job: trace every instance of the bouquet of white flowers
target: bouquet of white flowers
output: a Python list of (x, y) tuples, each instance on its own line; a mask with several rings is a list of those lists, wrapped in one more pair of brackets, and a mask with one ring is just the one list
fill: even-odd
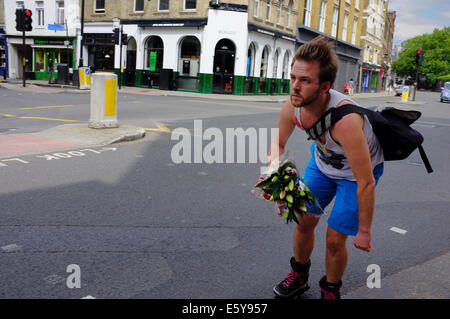
[(262, 199), (275, 202), (276, 210), (280, 216), (285, 218), (287, 223), (294, 221), (298, 223), (297, 215), (301, 216), (307, 213), (306, 208), (306, 204), (312, 204), (317, 206), (323, 214), (323, 211), (317, 198), (309, 189), (305, 182), (299, 175), (296, 166), (292, 160), (285, 160), (279, 168), (271, 172), (265, 177), (260, 177), (259, 181), (254, 187), (253, 193), (258, 197)]

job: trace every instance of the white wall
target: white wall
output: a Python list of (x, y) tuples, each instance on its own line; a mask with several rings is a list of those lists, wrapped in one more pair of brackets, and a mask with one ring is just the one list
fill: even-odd
[(246, 65), (248, 45), (247, 46), (248, 38), (248, 18), (247, 13), (226, 11), (209, 9), (208, 18), (208, 24), (204, 30), (203, 35), (200, 73), (213, 73), (213, 68), (215, 49), (217, 42), (225, 38), (230, 40), (236, 45), (235, 66), (234, 74), (238, 76), (245, 76), (246, 72)]
[[(28, 9), (32, 11), (32, 20), (33, 30), (29, 32), (26, 32), (26, 36), (44, 36), (53, 37), (55, 36), (66, 37), (66, 31), (58, 31), (48, 30), (48, 24), (54, 24), (56, 20), (56, 0), (44, 0), (44, 17), (45, 27), (37, 27), (38, 17), (35, 5), (37, 0), (24, 0), (25, 9)], [(79, 0), (65, 0), (64, 14), (68, 25), (68, 34), (71, 38), (76, 36), (76, 25), (80, 15), (80, 9)], [(7, 35), (14, 35), (21, 36), (22, 32), (16, 31), (15, 13), (16, 9), (16, 0), (4, 0), (5, 12), (5, 29)]]

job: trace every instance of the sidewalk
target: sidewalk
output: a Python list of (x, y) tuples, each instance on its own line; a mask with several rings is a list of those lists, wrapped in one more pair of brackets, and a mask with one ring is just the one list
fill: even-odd
[[(247, 101), (254, 102), (266, 102), (283, 103), (288, 97), (288, 95), (243, 95), (221, 94), (214, 94), (179, 91), (170, 91), (155, 89), (132, 87), (123, 86), (118, 92), (120, 93), (149, 95), (168, 96), (177, 96), (182, 97), (211, 99), (222, 100)], [(49, 84), (48, 81), (42, 80), (26, 80), (27, 88), (23, 88), (22, 84), (22, 80), (8, 80), (6, 81), (0, 81), (0, 86), (11, 89), (21, 89), (25, 90), (31, 86), (44, 87), (58, 89), (58, 93), (62, 91), (70, 93), (90, 93), (90, 90), (80, 90), (77, 86), (58, 84)], [(350, 97), (356, 99), (367, 98), (371, 98), (395, 96), (395, 92), (383, 92), (371, 93), (357, 93)]]
[(120, 142), (136, 140), (144, 137), (146, 132), (144, 128), (128, 125), (121, 125), (116, 128), (107, 128), (97, 129), (89, 128), (87, 123), (82, 124), (69, 124), (61, 125), (39, 132), (33, 133), (11, 134), (0, 134), (0, 158), (51, 151), (61, 151), (67, 149), (100, 146), (104, 146)]

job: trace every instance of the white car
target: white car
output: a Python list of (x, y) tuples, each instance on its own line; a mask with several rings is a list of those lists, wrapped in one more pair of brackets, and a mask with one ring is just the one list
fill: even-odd
[(403, 91), (403, 86), (401, 85), (397, 85), (396, 87), (395, 85), (394, 91), (395, 89), (396, 96), (401, 96)]

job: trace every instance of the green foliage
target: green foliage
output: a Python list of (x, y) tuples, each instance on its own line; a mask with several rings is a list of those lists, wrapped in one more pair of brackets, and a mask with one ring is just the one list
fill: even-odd
[(422, 65), (419, 69), (419, 76), (425, 77), (433, 83), (437, 80), (450, 73), (450, 27), (447, 27), (442, 30), (436, 29), (430, 34), (425, 34), (409, 39), (402, 43), (403, 49), (398, 59), (392, 63), (392, 67), (396, 74), (402, 77), (415, 77), (417, 67), (415, 62), (416, 50), (421, 48), (424, 52)]
[(438, 79), (442, 80), (444, 82), (450, 82), (450, 74), (448, 74), (444, 76), (440, 76)]

